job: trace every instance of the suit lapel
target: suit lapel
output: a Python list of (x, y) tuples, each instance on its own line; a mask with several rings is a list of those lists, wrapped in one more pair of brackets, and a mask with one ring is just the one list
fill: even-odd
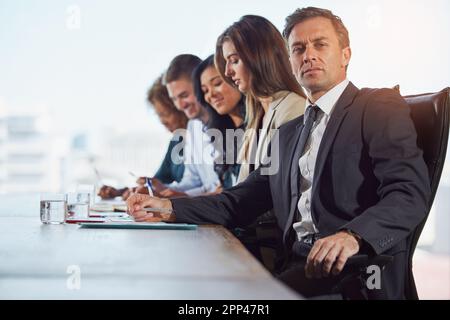
[(290, 161), (290, 176), (291, 180), (295, 181), (296, 183), (291, 182), (291, 195), (298, 195), (299, 189), (298, 191), (299, 183), (299, 160), (301, 155), (298, 146), (298, 142), (300, 138), (301, 133), (304, 127), (303, 122), (304, 117), (302, 116), (301, 120), (300, 118), (301, 123), (295, 127), (297, 128), (296, 132), (295, 139), (293, 139), (294, 143), (292, 147), (293, 151)]
[(313, 202), (313, 198), (317, 191), (316, 189), (322, 173), (328, 154), (337, 134), (339, 128), (348, 111), (348, 107), (353, 103), (354, 99), (359, 91), (360, 90), (350, 82), (349, 84), (342, 94), (337, 103), (327, 125), (319, 147), (315, 165), (311, 197), (312, 196), (311, 202)]
[(287, 223), (284, 230), (283, 237), (286, 242), (287, 235), (289, 234), (289, 230), (293, 222), (296, 205), (298, 201), (299, 195), (299, 175), (300, 175), (298, 163), (301, 155), (298, 147), (298, 143), (303, 127), (304, 116), (301, 116), (294, 132), (291, 138), (291, 143), (287, 146), (287, 150), (292, 150), (288, 167), (286, 167), (290, 169), (285, 173), (288, 175), (286, 180), (289, 181), (290, 200), (291, 200), (289, 213), (287, 219)]
[(258, 145), (256, 151), (256, 155), (255, 159), (258, 159), (255, 163), (255, 168), (258, 168), (260, 164), (261, 160), (261, 155), (265, 154), (266, 150), (263, 150), (264, 147), (267, 147), (267, 143), (264, 142), (267, 138), (269, 133), (270, 125), (273, 119), (275, 113), (274, 109), (270, 108), (267, 115), (265, 116), (267, 117), (264, 122), (268, 125), (261, 129), (259, 137)]

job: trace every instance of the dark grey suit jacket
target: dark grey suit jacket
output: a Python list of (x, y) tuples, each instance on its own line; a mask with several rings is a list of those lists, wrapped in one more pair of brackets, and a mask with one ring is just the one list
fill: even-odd
[[(394, 254), (394, 261), (383, 272), (381, 290), (372, 290), (372, 298), (403, 298), (406, 268), (407, 244), (414, 229), (425, 217), (430, 192), (428, 175), (421, 151), (417, 146), (415, 129), (411, 119), (409, 107), (399, 93), (390, 89), (358, 89), (351, 82), (339, 99), (331, 116), (320, 145), (313, 180), (311, 206), (313, 220), (323, 238), (343, 229), (349, 229), (360, 235), (364, 241), (367, 254)], [(271, 175), (261, 175), (261, 168), (253, 172), (244, 182), (216, 196), (200, 197), (192, 199), (175, 199), (173, 203), (177, 221), (195, 223), (217, 223), (229, 227), (244, 226), (251, 222), (260, 214), (273, 208), (280, 228), (284, 231), (287, 250), (291, 248), (288, 235), (291, 231), (299, 197), (298, 187), (291, 187), (291, 179), (298, 179), (298, 159), (294, 159), (296, 142), (303, 127), (303, 116), (284, 124), (279, 131), (279, 150), (280, 160), (278, 173)], [(291, 165), (295, 171), (292, 175)]]

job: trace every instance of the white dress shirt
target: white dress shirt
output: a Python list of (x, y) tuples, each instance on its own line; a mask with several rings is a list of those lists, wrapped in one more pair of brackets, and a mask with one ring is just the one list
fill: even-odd
[(185, 170), (181, 182), (173, 182), (166, 187), (176, 190), (184, 192), (189, 196), (197, 196), (209, 192), (215, 191), (220, 184), (220, 181), (217, 174), (214, 169), (214, 147), (210, 140), (210, 136), (203, 130), (204, 126), (200, 120), (196, 119), (188, 120), (186, 136), (186, 143), (184, 147), (184, 160)]
[(293, 225), (295, 231), (298, 239), (310, 234), (318, 233), (319, 231), (313, 223), (311, 209), (311, 191), (314, 171), (318, 152), (321, 141), (331, 114), (338, 100), (349, 83), (349, 80), (346, 79), (334, 87), (321, 97), (315, 103), (311, 103), (308, 98), (306, 102), (306, 106), (315, 105), (320, 108), (305, 147), (302, 155), (299, 160), (300, 178), (300, 191), (301, 195), (298, 204), (298, 209), (300, 213), (300, 221), (296, 221)]

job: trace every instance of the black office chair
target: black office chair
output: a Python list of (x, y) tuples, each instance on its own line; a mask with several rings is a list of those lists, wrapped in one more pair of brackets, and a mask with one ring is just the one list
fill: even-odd
[(434, 93), (406, 96), (405, 99), (410, 106), (412, 116), (418, 135), (418, 144), (424, 153), (424, 159), (428, 169), (430, 179), (431, 195), (428, 206), (426, 218), (422, 222), (414, 231), (410, 244), (408, 262), (408, 270), (406, 282), (405, 295), (407, 299), (418, 300), (418, 296), (412, 271), (412, 259), (418, 240), (423, 229), (434, 200), (439, 183), (445, 160), (447, 148), (449, 132), (450, 114), (450, 104), (449, 100), (450, 88), (446, 88), (437, 93)]
[[(431, 195), (424, 220), (416, 227), (409, 239), (409, 251), (407, 265), (408, 269), (406, 274), (404, 294), (407, 300), (418, 300), (418, 296), (412, 270), (412, 262), (413, 256), (417, 243), (425, 224), (432, 206), (439, 183), (445, 160), (449, 134), (450, 112), (450, 104), (449, 100), (450, 88), (446, 88), (439, 92), (406, 96), (404, 97), (411, 109), (411, 114), (417, 133), (417, 141), (418, 145), (423, 151), (423, 156), (428, 169), (430, 179)], [(371, 265), (378, 265), (381, 270), (390, 262), (393, 260), (393, 256), (382, 255), (371, 257), (364, 255), (357, 255), (350, 258), (347, 264), (350, 270), (345, 278), (334, 288), (333, 293), (340, 293), (344, 299), (367, 299), (367, 291), (365, 290), (366, 272), (367, 267)]]

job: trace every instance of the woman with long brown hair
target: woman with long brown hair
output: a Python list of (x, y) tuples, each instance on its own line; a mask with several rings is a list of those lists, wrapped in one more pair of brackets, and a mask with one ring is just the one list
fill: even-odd
[[(239, 89), (246, 97), (246, 117), (247, 129), (238, 158), (241, 165), (238, 178), (238, 182), (245, 180), (248, 175), (263, 163), (269, 163), (268, 146), (277, 129), (285, 123), (303, 114), (305, 107), (305, 95), (292, 73), (287, 49), (283, 37), (273, 24), (262, 16), (246, 15), (229, 27), (219, 36), (216, 46), (215, 62), (217, 68), (225, 80)], [(281, 243), (273, 213), (269, 212), (264, 215), (260, 216), (254, 224), (237, 235), (244, 244), (269, 270), (273, 271), (277, 269), (277, 255), (275, 251), (268, 247), (256, 245), (263, 239), (251, 234), (261, 234), (257, 230), (260, 223), (264, 225), (265, 242), (270, 241), (275, 245)], [(272, 147), (271, 158), (278, 156)]]
[(225, 30), (219, 37), (217, 41), (215, 59), (216, 65), (223, 78), (231, 84), (235, 85), (246, 97), (247, 123), (247, 133), (239, 157), (241, 165), (238, 181), (244, 180), (250, 172), (259, 167), (267, 155), (267, 148), (275, 130), (285, 123), (303, 114), (305, 106), (305, 95), (292, 73), (287, 49), (283, 37), (273, 24), (263, 17), (252, 15), (246, 15)]

